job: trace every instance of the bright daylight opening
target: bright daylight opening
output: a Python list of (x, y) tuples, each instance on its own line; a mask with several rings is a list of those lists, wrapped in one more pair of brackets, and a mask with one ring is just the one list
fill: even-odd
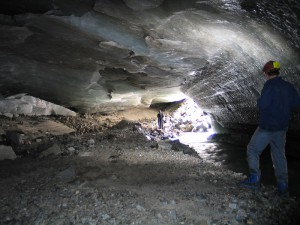
[[(189, 98), (177, 109), (169, 119), (167, 118), (165, 129), (167, 132), (172, 128), (176, 127), (180, 132), (173, 139), (178, 139), (182, 143), (190, 146), (196, 143), (206, 142), (210, 136), (212, 136), (215, 132), (212, 121), (213, 121), (210, 115), (202, 110), (193, 100)], [(168, 125), (172, 123), (172, 126)]]

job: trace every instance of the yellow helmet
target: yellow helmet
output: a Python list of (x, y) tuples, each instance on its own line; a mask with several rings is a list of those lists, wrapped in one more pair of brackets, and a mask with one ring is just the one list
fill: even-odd
[(277, 61), (268, 61), (264, 66), (262, 70), (263, 72), (267, 73), (271, 71), (279, 71), (280, 69), (280, 63)]

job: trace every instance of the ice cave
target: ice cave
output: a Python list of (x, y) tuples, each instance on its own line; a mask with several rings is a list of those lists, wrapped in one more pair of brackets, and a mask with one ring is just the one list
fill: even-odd
[[(112, 117), (131, 110), (131, 115), (140, 116), (146, 111), (177, 104), (189, 99), (199, 106), (211, 120), (216, 131), (228, 132), (218, 139), (228, 143), (239, 142), (243, 150), (236, 154), (245, 154), (245, 146), (258, 122), (257, 100), (266, 81), (261, 69), (268, 60), (281, 62), (280, 76), (292, 83), (300, 94), (300, 2), (296, 0), (67, 0), (11, 0), (0, 2), (0, 151), (16, 152), (12, 160), (0, 160), (1, 175), (0, 200), (0, 224), (7, 224), (200, 224), (204, 225), (239, 224), (253, 224), (262, 225), (275, 224), (296, 225), (299, 220), (287, 213), (293, 211), (298, 200), (291, 199), (288, 204), (279, 200), (271, 200), (267, 182), (264, 191), (258, 197), (248, 193), (246, 197), (240, 192), (233, 194), (231, 184), (224, 176), (231, 181), (239, 177), (240, 173), (231, 173), (201, 164), (201, 170), (194, 173), (193, 169), (200, 165), (197, 157), (192, 159), (181, 158), (177, 150), (166, 164), (162, 160), (167, 148), (172, 149), (157, 130), (159, 139), (154, 144), (150, 134), (144, 134), (148, 142), (134, 132), (140, 131), (151, 123), (132, 124), (133, 128), (124, 128), (122, 123), (116, 128), (125, 130), (114, 133), (113, 127), (107, 134), (106, 129), (112, 127)], [(300, 110), (295, 110), (291, 118), (287, 139), (291, 161), (291, 188), (294, 195), (299, 197), (299, 160)], [(223, 147), (209, 144), (205, 147), (210, 157)], [(82, 124), (88, 124), (96, 133), (87, 137), (79, 136), (87, 131)], [(236, 168), (246, 162), (232, 159), (231, 163), (240, 163)], [(168, 188), (174, 184), (174, 196)], [(13, 149), (5, 140), (9, 136)], [(69, 128), (61, 126), (57, 122), (64, 122)], [(55, 116), (55, 123), (46, 117)], [(110, 162), (101, 164), (102, 157)], [(173, 150), (181, 147), (177, 144), (172, 146)], [(177, 165), (176, 173), (171, 165)], [(95, 129), (94, 123), (102, 124)], [(49, 160), (48, 155), (57, 155)], [(265, 176), (274, 172), (270, 169)], [(51, 131), (44, 128), (51, 125)], [(125, 155), (123, 147), (129, 150)], [(30, 145), (30, 150), (22, 148)], [(118, 143), (124, 139), (126, 144)], [(183, 168), (185, 162), (190, 164)], [(223, 183), (227, 188), (221, 189)]]

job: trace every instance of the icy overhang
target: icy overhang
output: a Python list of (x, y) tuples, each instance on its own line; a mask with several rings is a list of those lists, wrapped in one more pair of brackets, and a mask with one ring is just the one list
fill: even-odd
[(88, 0), (84, 1), (54, 0), (39, 0), (22, 1), (12, 0), (0, 2), (0, 64), (0, 93), (5, 97), (20, 93), (25, 93), (70, 108), (79, 112), (106, 112), (135, 107), (148, 107), (153, 103), (177, 101), (188, 96), (192, 98), (206, 111), (211, 113), (224, 124), (233, 123), (256, 123), (256, 101), (264, 81), (260, 73), (261, 68), (265, 61), (275, 59), (281, 62), (283, 76), (299, 87), (299, 8), (299, 1), (266, 1), (216, 0), (212, 1), (134, 0)]

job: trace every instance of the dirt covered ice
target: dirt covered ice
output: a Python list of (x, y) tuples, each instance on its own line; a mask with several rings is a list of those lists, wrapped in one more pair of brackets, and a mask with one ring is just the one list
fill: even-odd
[[(118, 116), (83, 116), (79, 118), (37, 117), (20, 117), (13, 120), (1, 117), (1, 134), (10, 129), (20, 133), (19, 125), (31, 124), (30, 129), (22, 130), (22, 142), (18, 145), (25, 151), (14, 160), (0, 160), (0, 224), (147, 224), (151, 225), (172, 224), (199, 224), (203, 225), (240, 224), (255, 224), (259, 225), (274, 224), (293, 224), (299, 211), (298, 198), (278, 198), (273, 195), (273, 187), (263, 186), (261, 191), (257, 193), (237, 188), (236, 183), (244, 176), (207, 162), (189, 151), (187, 146), (176, 144), (158, 133), (155, 136), (155, 128), (150, 125), (156, 123), (155, 113), (149, 114), (147, 119), (136, 121), (123, 120)], [(36, 129), (39, 123), (53, 124), (57, 122), (59, 129), (55, 133), (44, 128)], [(5, 139), (2, 134), (2, 144), (5, 145)], [(90, 128), (89, 132), (83, 130)]]

